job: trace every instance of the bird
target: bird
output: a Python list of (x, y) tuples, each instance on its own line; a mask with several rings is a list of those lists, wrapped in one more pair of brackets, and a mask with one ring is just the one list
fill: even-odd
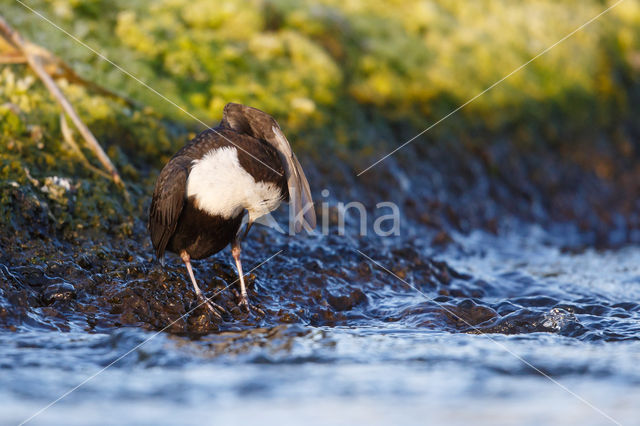
[(283, 201), (290, 204), (289, 229), (294, 234), (304, 230), (311, 232), (317, 224), (309, 184), (300, 163), (276, 120), (268, 114), (258, 109), (237, 103), (229, 103), (224, 107), (222, 120), (217, 127), (207, 129), (196, 136), (177, 152), (166, 164), (157, 177), (149, 211), (148, 228), (156, 257), (164, 267), (165, 251), (175, 253), (182, 259), (198, 299), (218, 318), (222, 318), (223, 308), (204, 297), (194, 275), (191, 260), (208, 258), (231, 244), (231, 252), (239, 276), (240, 292), (239, 306), (247, 312), (253, 307), (249, 302), (241, 262), (241, 241), (246, 238), (252, 223), (276, 209)]

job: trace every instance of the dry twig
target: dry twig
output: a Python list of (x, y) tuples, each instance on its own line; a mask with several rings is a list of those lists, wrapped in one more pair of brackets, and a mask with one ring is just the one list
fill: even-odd
[(62, 134), (65, 141), (71, 148), (73, 152), (77, 155), (79, 159), (87, 169), (107, 179), (111, 179), (110, 175), (102, 170), (92, 165), (86, 157), (73, 137), (72, 130), (70, 129), (65, 115), (61, 113), (60, 118), (60, 122)]
[(38, 76), (66, 113), (71, 119), (95, 155), (117, 185), (124, 188), (124, 184), (117, 170), (98, 142), (94, 135), (86, 125), (79, 117), (77, 113), (71, 104), (66, 98), (51, 76), (45, 69), (43, 62), (43, 57), (45, 50), (24, 40), (21, 35), (11, 28), (4, 18), (0, 15), (0, 34), (17, 50), (21, 52), (29, 65)]

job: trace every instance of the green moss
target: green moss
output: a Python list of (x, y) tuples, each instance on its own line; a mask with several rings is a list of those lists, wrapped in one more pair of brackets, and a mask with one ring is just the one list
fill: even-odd
[[(103, 145), (128, 184), (133, 200), (127, 202), (122, 191), (109, 180), (90, 171), (64, 140), (60, 127), (60, 110), (47, 91), (25, 66), (5, 67), (0, 73), (0, 92), (7, 101), (0, 106), (0, 185), (2, 189), (0, 220), (4, 229), (18, 228), (31, 232), (59, 233), (72, 239), (75, 230), (92, 228), (125, 236), (131, 234), (133, 220), (144, 216), (143, 202), (152, 184), (154, 171), (186, 138), (186, 130), (174, 123), (165, 122), (153, 110), (133, 111), (122, 102), (89, 93), (85, 88), (58, 81), (63, 91)], [(83, 147), (84, 155), (97, 167), (101, 167), (76, 132), (75, 139)], [(31, 221), (33, 215), (39, 216), (39, 220)]]
[[(271, 112), (286, 130), (296, 149), (310, 152), (359, 150), (363, 154), (373, 154), (404, 141), (399, 135), (420, 132), (602, 11), (607, 6), (601, 0), (528, 0), (508, 3), (501, 0), (391, 1), (345, 0), (232, 0), (221, 3), (208, 0), (162, 0), (157, 2), (32, 0), (31, 5), (190, 113), (186, 114), (16, 3), (8, 2), (3, 13), (26, 37), (54, 51), (87, 79), (136, 99), (149, 107), (139, 110), (60, 79), (61, 88), (108, 152), (128, 183), (134, 198), (130, 204), (110, 182), (87, 169), (61, 138), (58, 106), (36, 78), (21, 65), (0, 69), (0, 177), (5, 205), (17, 190), (47, 202), (52, 228), (113, 227), (141, 216), (144, 197), (149, 193), (155, 171), (188, 139), (188, 134), (203, 129), (194, 116), (211, 126), (219, 121), (224, 104), (235, 100)], [(639, 98), (640, 6), (635, 2), (625, 2), (471, 103), (427, 134), (433, 140), (481, 140), (467, 135), (489, 134), (504, 136), (524, 147), (539, 143), (562, 145), (577, 144), (578, 135), (596, 135), (598, 130), (635, 125)], [(41, 189), (43, 180), (56, 176), (71, 178), (73, 189), (64, 201), (50, 199)], [(5, 221), (15, 209), (3, 207)], [(85, 156), (98, 166), (91, 153), (85, 149)]]
[[(313, 1), (269, 0), (231, 0), (217, 5), (207, 0), (164, 0), (150, 4), (125, 1), (62, 2), (58, 0), (35, 0), (31, 6), (41, 11), (202, 120), (213, 125), (220, 117), (222, 106), (229, 101), (245, 102), (273, 113), (289, 131), (295, 144), (298, 136), (312, 137), (324, 126), (331, 125), (334, 143), (359, 147), (379, 144), (388, 137), (370, 138), (372, 121), (357, 119), (374, 114), (385, 121), (423, 129), (492, 84), (606, 8), (600, 0), (557, 2), (553, 0), (530, 0), (513, 3), (499, 0), (425, 2), (417, 0), (384, 2), (328, 0)], [(634, 104), (620, 95), (628, 91), (634, 72), (640, 37), (640, 8), (634, 2), (622, 4), (460, 111), (463, 121), (446, 121), (432, 132), (444, 137), (476, 129), (481, 119), (488, 131), (508, 131), (524, 121), (541, 124), (555, 119), (558, 110), (571, 128), (609, 125), (619, 119), (598, 106), (616, 103), (618, 112), (629, 112)], [(32, 39), (54, 50), (91, 79), (138, 98), (166, 116), (194, 125), (193, 119), (16, 4), (8, 6), (16, 22)], [(96, 121), (111, 129), (114, 120), (121, 120), (102, 99), (89, 107)], [(154, 147), (144, 146), (144, 155), (156, 155)], [(323, 134), (311, 143), (327, 141)], [(586, 120), (596, 112), (598, 121)]]

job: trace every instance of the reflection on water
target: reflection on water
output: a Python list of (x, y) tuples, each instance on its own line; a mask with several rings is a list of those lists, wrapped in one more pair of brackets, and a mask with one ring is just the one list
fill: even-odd
[[(527, 229), (498, 237), (479, 232), (455, 237), (456, 243), (432, 259), (420, 251), (421, 241), (392, 250), (372, 246), (361, 249), (426, 295), (422, 295), (344, 247), (332, 252), (311, 240), (306, 249), (309, 255), (300, 270), (286, 269), (288, 259), (252, 279), (255, 297), (268, 313), (267, 317), (228, 322), (219, 333), (193, 335), (161, 333), (35, 419), (33, 424), (145, 423), (150, 424), (251, 423), (260, 418), (261, 424), (392, 423), (421, 424), (428, 422), (507, 424), (573, 423), (606, 425), (609, 416), (623, 423), (635, 423), (640, 415), (640, 248), (630, 247), (615, 251), (570, 253), (536, 229)], [(69, 315), (44, 327), (42, 307), (25, 313), (34, 317), (15, 332), (0, 332), (0, 395), (0, 422), (16, 424), (156, 333), (140, 327), (88, 329), (85, 315)], [(75, 312), (82, 312), (82, 296), (69, 297), (65, 285), (59, 287), (60, 298), (76, 305)], [(299, 288), (287, 283), (282, 287), (277, 275), (299, 274)], [(25, 280), (27, 270), (5, 271), (21, 279)], [(60, 334), (56, 325), (63, 324), (68, 331)], [(50, 308), (65, 313), (62, 303)], [(567, 387), (566, 391), (541, 373)]]

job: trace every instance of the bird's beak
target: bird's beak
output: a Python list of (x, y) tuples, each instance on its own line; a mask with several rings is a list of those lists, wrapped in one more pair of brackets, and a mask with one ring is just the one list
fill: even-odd
[(249, 231), (253, 223), (254, 222), (248, 222), (245, 229), (244, 233), (241, 239), (242, 240), (244, 240), (246, 238)]

